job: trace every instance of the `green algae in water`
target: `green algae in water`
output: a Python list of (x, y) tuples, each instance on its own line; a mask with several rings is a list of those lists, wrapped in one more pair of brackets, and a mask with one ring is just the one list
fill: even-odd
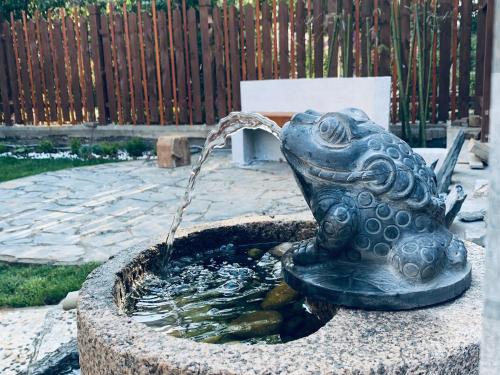
[[(302, 296), (297, 293), (275, 293), (286, 288), (281, 277), (281, 261), (267, 252), (269, 245), (237, 247), (230, 244), (214, 250), (204, 251), (192, 256), (185, 256), (171, 262), (168, 268), (160, 274), (149, 274), (136, 289), (130, 301), (131, 309), (130, 314), (135, 320), (176, 337), (186, 338), (201, 342), (219, 344), (240, 342), (252, 344), (261, 343), (274, 344), (286, 342), (309, 335), (321, 327), (322, 323), (308, 311)], [(268, 302), (270, 298), (288, 298), (285, 300)], [(256, 256), (256, 248), (262, 250), (262, 256)]]

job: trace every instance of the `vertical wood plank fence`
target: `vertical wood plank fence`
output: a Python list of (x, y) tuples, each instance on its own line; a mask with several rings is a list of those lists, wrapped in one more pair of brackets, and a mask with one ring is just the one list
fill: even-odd
[[(240, 109), (240, 80), (389, 75), (396, 81), (397, 77), (391, 34), (391, 14), (397, 7), (404, 64), (402, 71), (403, 81), (410, 80), (410, 107), (413, 123), (416, 119), (418, 82), (416, 68), (408, 72), (408, 66), (418, 55), (410, 25), (414, 22), (411, 5), (422, 0), (284, 0), (230, 5), (224, 0), (221, 7), (211, 5), (210, 0), (200, 0), (198, 7), (187, 9), (184, 0), (181, 7), (174, 7), (168, 2), (166, 11), (156, 9), (154, 2), (151, 9), (142, 9), (139, 2), (136, 11), (111, 7), (103, 11), (94, 6), (69, 12), (51, 12), (44, 18), (38, 15), (0, 21), (0, 124), (74, 124), (88, 122), (127, 124), (212, 124), (231, 111)], [(487, 2), (483, 0), (434, 0), (438, 22), (438, 32), (425, 45), (431, 50), (429, 75), (424, 78), (430, 82), (429, 121), (438, 121), (466, 117), (471, 112), (485, 114), (489, 85), (485, 75), (488, 53)], [(392, 121), (397, 123), (399, 116), (399, 89), (395, 82), (392, 91)], [(473, 55), (472, 40), (476, 41)]]

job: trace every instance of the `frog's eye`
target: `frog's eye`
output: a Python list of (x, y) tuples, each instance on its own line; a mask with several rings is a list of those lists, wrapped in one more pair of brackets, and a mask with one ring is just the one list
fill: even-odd
[(318, 127), (318, 131), (321, 138), (326, 141), (333, 144), (343, 144), (349, 142), (350, 138), (350, 132), (347, 125), (343, 123), (338, 119), (334, 117), (329, 117), (324, 119), (319, 123)]

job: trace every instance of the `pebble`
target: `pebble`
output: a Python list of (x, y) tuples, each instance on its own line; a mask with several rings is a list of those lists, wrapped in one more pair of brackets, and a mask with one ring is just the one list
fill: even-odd
[(244, 339), (247, 338), (251, 338), (261, 336), (265, 336), (274, 334), (278, 332), (283, 319), (282, 315), (276, 311), (258, 311), (245, 314), (232, 321), (228, 327), (228, 332), (233, 336)]
[(79, 294), (79, 291), (72, 291), (74, 292), (69, 292), (62, 302), (62, 309), (66, 311), (74, 309), (77, 307), (78, 298)]
[(279, 284), (274, 288), (268, 292), (261, 304), (261, 307), (265, 310), (271, 310), (278, 309), (289, 304), (294, 301), (299, 297), (299, 293), (292, 289), (284, 282)]
[(289, 242), (284, 242), (270, 249), (269, 252), (270, 254), (279, 259), (293, 246), (293, 243)]

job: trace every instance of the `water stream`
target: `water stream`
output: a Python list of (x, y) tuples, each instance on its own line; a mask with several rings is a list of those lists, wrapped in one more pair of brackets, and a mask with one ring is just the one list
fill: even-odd
[(214, 148), (224, 147), (227, 137), (244, 128), (253, 129), (261, 129), (269, 132), (279, 139), (281, 134), (281, 128), (273, 121), (264, 116), (257, 113), (233, 112), (221, 119), (216, 128), (208, 135), (198, 160), (193, 166), (184, 195), (172, 221), (166, 240), (167, 250), (166, 249), (165, 259), (169, 260), (172, 250), (172, 246), (176, 232), (182, 221), (183, 214), (189, 205), (192, 199), (192, 193), (198, 176), (203, 165)]

